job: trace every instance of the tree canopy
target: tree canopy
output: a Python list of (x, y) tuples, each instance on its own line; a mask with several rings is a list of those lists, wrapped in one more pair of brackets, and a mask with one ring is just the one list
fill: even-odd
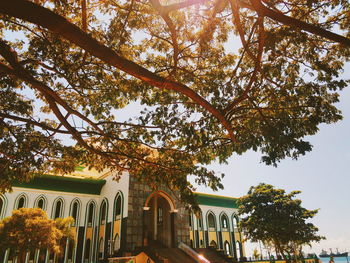
[(189, 174), (195, 175), (197, 183), (208, 185), (214, 189), (221, 188), (220, 175), (205, 167), (213, 161), (224, 162), (233, 154), (242, 154), (248, 150), (261, 151), (263, 163), (275, 165), (286, 157), (296, 158), (313, 149), (305, 137), (316, 133), (320, 124), (336, 122), (341, 119), (341, 113), (334, 105), (338, 100), (338, 91), (348, 84), (341, 74), (344, 64), (349, 58), (350, 3), (344, 0), (197, 0), (169, 1), (161, 0), (80, 0), (13, 0), (0, 2), (0, 152), (1, 190), (9, 190), (13, 180), (26, 180), (35, 174), (49, 171), (70, 173), (78, 162), (101, 169), (108, 167), (119, 173), (127, 169), (131, 175), (155, 187), (160, 183), (180, 192), (183, 199), (192, 200), (193, 186), (186, 180)]
[(47, 249), (51, 252), (59, 254), (65, 247), (64, 245), (68, 237), (73, 243), (75, 240), (75, 233), (71, 227), (70, 229), (70, 224), (74, 221), (72, 217), (64, 218), (60, 218), (53, 220), (48, 218), (46, 212), (39, 208), (20, 208), (19, 210), (15, 210), (12, 212), (12, 216), (6, 218), (0, 221), (0, 248), (3, 252), (8, 248), (14, 252), (14, 255), (18, 256), (18, 262), (25, 262), (26, 254), (28, 252), (35, 253), (36, 249)]
[(282, 189), (276, 189), (271, 185), (261, 183), (257, 186), (251, 187), (247, 195), (241, 197), (238, 201), (239, 208), (238, 213), (242, 216), (239, 227), (246, 238), (254, 242), (262, 241), (265, 244), (272, 245), (277, 253), (283, 256), (284, 260), (288, 258), (285, 256), (299, 255), (302, 246), (309, 245), (313, 242), (318, 242), (325, 238), (317, 234), (318, 228), (308, 221), (316, 215), (319, 210), (308, 210), (301, 206), (301, 200), (294, 198), (301, 191), (293, 191), (288, 194)]

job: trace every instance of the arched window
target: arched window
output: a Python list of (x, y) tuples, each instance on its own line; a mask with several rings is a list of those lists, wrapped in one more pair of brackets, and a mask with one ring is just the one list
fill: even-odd
[(91, 202), (88, 207), (88, 225), (90, 228), (93, 224), (94, 218), (95, 206), (93, 202)]
[(122, 203), (121, 197), (120, 194), (117, 198), (115, 205), (115, 219), (119, 219), (121, 215)]
[(192, 227), (193, 226), (192, 219), (192, 215), (189, 211), (189, 226)]
[(217, 248), (217, 244), (213, 239), (210, 243), (210, 246), (214, 248)]
[(225, 241), (224, 246), (224, 250), (226, 255), (230, 255), (231, 253), (230, 249), (230, 245), (228, 241)]
[(23, 195), (18, 201), (17, 209), (18, 208), (19, 209), (24, 207), (25, 205), (25, 198)]
[(45, 200), (44, 196), (40, 196), (36, 199), (35, 203), (35, 207), (39, 208), (43, 210), (47, 209), (46, 208), (46, 198)]
[(116, 253), (119, 251), (120, 247), (120, 239), (118, 234), (116, 234), (114, 238), (114, 244), (113, 248), (115, 254)]
[(84, 257), (84, 263), (86, 263), (90, 261), (90, 255), (91, 243), (90, 239), (87, 239), (85, 242)]
[(74, 222), (72, 226), (80, 225), (79, 224), (79, 216), (80, 204), (78, 200), (74, 200), (71, 206), (71, 210), (70, 214), (72, 218), (73, 216)]
[(202, 230), (203, 225), (202, 220), (202, 213), (199, 213), (198, 217), (197, 218), (198, 222), (197, 220), (198, 225), (198, 229), (201, 230)]
[(15, 207), (15, 209), (19, 209), (25, 207), (26, 205), (27, 199), (25, 195), (23, 193), (17, 200)]
[(54, 202), (53, 211), (53, 217), (54, 219), (62, 217), (63, 211), (63, 200), (60, 198), (59, 198)]
[(105, 200), (104, 200), (101, 206), (101, 213), (100, 211), (101, 216), (100, 220), (100, 224), (103, 225), (106, 223), (107, 209), (107, 204)]
[(211, 213), (209, 213), (208, 216), (208, 227), (211, 229), (215, 229), (216, 227), (214, 215)]
[(228, 229), (229, 227), (228, 223), (228, 219), (226, 215), (224, 213), (221, 217), (221, 227), (224, 229)]
[(44, 199), (41, 198), (38, 202), (38, 208), (43, 209), (44, 209), (44, 203), (45, 205), (44, 200)]

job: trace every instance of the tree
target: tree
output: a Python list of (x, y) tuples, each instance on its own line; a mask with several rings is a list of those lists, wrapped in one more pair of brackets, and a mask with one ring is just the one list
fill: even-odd
[(238, 201), (239, 208), (238, 212), (242, 217), (240, 223), (240, 227), (246, 238), (254, 242), (262, 241), (265, 244), (271, 244), (274, 246), (276, 253), (281, 254), (284, 259), (287, 260), (287, 254), (289, 259), (293, 256), (296, 258), (300, 255), (302, 245), (311, 245), (311, 242), (318, 242), (325, 237), (317, 235), (318, 228), (308, 221), (316, 215), (319, 210), (307, 210), (301, 206), (301, 200), (294, 198), (301, 191), (293, 191), (288, 194), (282, 189), (276, 189), (271, 185), (261, 183), (257, 186), (251, 187), (247, 195), (241, 197)]
[[(346, 86), (348, 81), (339, 76), (350, 51), (349, 26), (350, 3), (344, 0), (287, 0), (185, 0), (181, 1), (137, 0), (93, 0), (89, 1), (55, 0), (15, 0), (0, 2), (0, 57), (0, 167), (2, 174), (0, 185), (2, 190), (10, 190), (13, 180), (27, 180), (35, 174), (50, 171), (65, 173), (72, 171), (78, 162), (100, 169), (108, 167), (120, 174), (126, 170), (133, 176), (153, 187), (162, 184), (180, 192), (182, 199), (193, 201), (193, 186), (186, 180), (189, 174), (195, 175), (197, 183), (208, 185), (215, 190), (222, 187), (220, 175), (206, 168), (213, 160), (223, 164), (233, 154), (242, 154), (248, 150), (261, 151), (263, 163), (275, 165), (286, 157), (296, 158), (313, 149), (305, 137), (317, 133), (319, 124), (336, 122), (341, 119), (341, 113), (334, 105), (338, 100), (338, 91)], [(128, 112), (130, 119), (120, 117)]]
[(4, 219), (0, 222), (0, 249), (3, 250), (9, 249), (15, 252), (15, 255), (18, 256), (18, 262), (21, 263), (25, 262), (27, 252), (35, 253), (36, 249), (47, 249), (51, 252), (59, 254), (61, 253), (65, 243), (68, 237), (73, 243), (75, 240), (75, 234), (70, 225), (73, 221), (71, 217), (62, 219), (60, 218), (53, 220), (48, 218), (46, 213), (41, 208), (21, 208), (18, 210), (14, 210), (11, 216)]

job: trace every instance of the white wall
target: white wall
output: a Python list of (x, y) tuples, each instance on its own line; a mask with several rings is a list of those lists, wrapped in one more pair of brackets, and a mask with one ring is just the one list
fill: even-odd
[[(25, 207), (31, 208), (35, 206), (35, 201), (39, 196), (44, 196), (47, 201), (45, 210), (47, 213), (49, 218), (53, 218), (53, 207), (56, 199), (60, 197), (63, 201), (63, 210), (62, 217), (68, 217), (70, 214), (70, 207), (73, 200), (78, 199), (81, 205), (80, 207), (79, 222), (75, 222), (81, 226), (85, 224), (85, 216), (87, 205), (92, 199), (97, 205), (95, 215), (98, 215), (101, 204), (104, 198), (108, 199), (108, 221), (111, 221), (112, 217), (114, 200), (118, 192), (123, 193), (123, 217), (127, 217), (128, 200), (129, 178), (128, 173), (123, 173), (119, 181), (113, 180), (114, 177), (112, 173), (105, 178), (106, 184), (102, 187), (100, 195), (73, 193), (56, 191), (35, 189), (28, 188), (14, 187), (12, 193), (4, 193), (5, 201), (5, 209), (2, 215), (6, 217), (11, 215), (16, 203), (17, 198), (21, 195), (24, 194), (27, 198)], [(98, 216), (95, 216), (95, 220), (98, 220)]]
[[(213, 206), (201, 205), (199, 206), (202, 212), (202, 214), (203, 226), (205, 230), (208, 230), (207, 221), (207, 215), (209, 211), (213, 212), (215, 216), (216, 221), (217, 231), (219, 231), (221, 227), (220, 215), (224, 212), (227, 215), (229, 222), (230, 231), (233, 231), (233, 225), (232, 216), (237, 214), (237, 209), (231, 208), (219, 207)], [(197, 222), (197, 220), (193, 220), (196, 221), (194, 225), (195, 229), (198, 229)]]

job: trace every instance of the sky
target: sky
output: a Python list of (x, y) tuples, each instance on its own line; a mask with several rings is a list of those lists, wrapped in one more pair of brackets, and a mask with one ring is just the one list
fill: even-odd
[[(314, 244), (311, 248), (306, 247), (304, 251), (319, 253), (323, 249), (332, 248), (334, 252), (337, 247), (341, 251), (350, 251), (350, 178), (349, 174), (350, 158), (350, 86), (340, 92), (340, 102), (337, 106), (343, 112), (343, 120), (333, 124), (322, 124), (318, 133), (308, 138), (313, 146), (313, 150), (297, 160), (286, 159), (280, 162), (277, 168), (260, 163), (261, 154), (252, 151), (239, 156), (235, 155), (231, 157), (227, 165), (212, 164), (211, 168), (226, 174), (223, 181), (225, 189), (214, 193), (216, 194), (238, 197), (246, 194), (251, 186), (255, 186), (262, 182), (274, 185), (275, 187), (284, 189), (288, 192), (295, 190), (303, 191), (297, 197), (302, 200), (302, 206), (308, 209), (320, 209), (318, 214), (310, 221), (319, 228), (319, 233), (327, 238), (318, 244)], [(246, 249), (249, 255), (254, 248), (259, 249), (257, 244), (247, 244)], [(213, 193), (210, 189), (203, 187), (198, 187), (197, 192)], [(348, 64), (345, 69), (344, 76), (350, 78), (350, 65)]]

